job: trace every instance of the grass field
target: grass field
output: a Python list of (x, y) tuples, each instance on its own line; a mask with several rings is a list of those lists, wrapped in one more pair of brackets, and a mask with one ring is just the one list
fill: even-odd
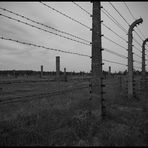
[[(0, 96), (0, 146), (148, 146), (148, 103), (147, 98), (148, 94), (147, 91), (148, 87), (139, 94), (138, 89), (141, 87), (137, 81), (136, 86), (136, 93), (138, 97), (129, 100), (126, 95), (126, 83), (122, 78), (122, 85), (120, 86), (118, 78), (108, 78), (103, 81), (107, 85), (103, 90), (107, 93), (104, 95), (106, 110), (106, 115), (103, 121), (102, 121), (95, 116), (88, 114), (90, 100), (89, 87), (75, 90), (64, 93), (61, 91), (64, 89), (70, 89), (79, 86), (88, 86), (89, 82), (86, 80), (81, 80), (71, 79), (67, 82), (62, 81), (59, 83), (52, 81), (46, 78), (42, 79), (38, 78), (19, 78), (15, 79), (5, 79), (5, 83), (4, 85), (4, 78), (0, 85), (2, 89)], [(17, 97), (23, 100), (27, 99), (31, 101), (21, 101), (10, 103), (1, 103), (6, 99), (12, 100)], [(50, 96), (40, 96), (41, 93), (45, 94), (57, 90), (61, 90), (60, 95)], [(9, 81), (14, 83), (6, 83)], [(13, 82), (20, 81), (17, 83)]]

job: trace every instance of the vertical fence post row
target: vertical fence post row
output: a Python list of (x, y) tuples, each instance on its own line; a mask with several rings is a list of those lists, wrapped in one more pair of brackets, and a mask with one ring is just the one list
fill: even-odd
[(60, 57), (58, 56), (56, 56), (56, 80), (59, 81), (60, 81)]
[(133, 58), (132, 45), (133, 47), (132, 42), (133, 37), (132, 32), (134, 27), (138, 24), (143, 22), (143, 19), (141, 18), (135, 21), (129, 26), (128, 35), (128, 98), (132, 98), (134, 93), (133, 92)]
[(148, 38), (147, 38), (143, 41), (142, 48), (142, 91), (146, 86), (146, 74), (145, 65), (146, 67), (145, 60), (145, 45), (147, 41), (148, 43)]
[(93, 2), (93, 7), (92, 24), (92, 103), (92, 107), (94, 106), (95, 107), (97, 103), (97, 108), (93, 108), (96, 111), (98, 116), (101, 117), (102, 113), (102, 80), (103, 76), (102, 75), (102, 52), (101, 31), (101, 3), (99, 2)]
[(60, 56), (56, 56), (56, 78), (57, 86), (59, 93), (60, 94), (61, 94), (60, 83)]
[(108, 75), (110, 79), (111, 77), (111, 66), (109, 66), (109, 70)]
[(41, 65), (41, 69), (40, 78), (44, 77), (43, 76), (43, 65)]
[(67, 79), (66, 68), (64, 68), (64, 81), (67, 82)]

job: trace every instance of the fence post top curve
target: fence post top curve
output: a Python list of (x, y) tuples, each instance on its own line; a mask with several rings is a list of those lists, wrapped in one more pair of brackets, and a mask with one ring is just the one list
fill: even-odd
[(130, 25), (129, 29), (129, 33), (131, 33), (133, 30), (133, 28), (143, 22), (143, 20), (144, 19), (140, 18), (136, 20)]
[(147, 38), (143, 41), (142, 46), (143, 47), (144, 47), (146, 43), (147, 41), (148, 43), (148, 38)]

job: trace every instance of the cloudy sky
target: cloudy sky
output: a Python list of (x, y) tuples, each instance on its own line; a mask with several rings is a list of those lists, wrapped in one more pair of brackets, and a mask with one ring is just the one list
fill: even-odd
[[(77, 71), (75, 72), (84, 71), (89, 72), (91, 68), (91, 60), (89, 57), (85, 57), (76, 55), (58, 52), (41, 48), (25, 45), (10, 41), (0, 39), (0, 70), (10, 70), (14, 69), (19, 70), (40, 70), (40, 65), (43, 65), (45, 71), (55, 71), (55, 57), (60, 55), (61, 67), (62, 72), (65, 66), (68, 71)], [(21, 23), (2, 16), (0, 16), (0, 36), (17, 40), (24, 42), (40, 45), (47, 47), (89, 55), (91, 56), (91, 46), (78, 43), (38, 29)], [(39, 2), (0, 2), (0, 8), (4, 8), (11, 11), (19, 14), (41, 23), (59, 30), (67, 32), (91, 42), (91, 31), (87, 28), (48, 8)], [(92, 18), (85, 12), (78, 7), (73, 2), (69, 1), (70, 2), (44, 2), (44, 3), (73, 18), (86, 25), (91, 28), (92, 26)], [(127, 57), (127, 52), (126, 50), (128, 46), (126, 42), (113, 33), (113, 32), (102, 25), (102, 34), (106, 36), (102, 37), (102, 47), (118, 53), (123, 55)], [(136, 19), (143, 18), (143, 23), (138, 26), (139, 30), (135, 28), (139, 35), (144, 39), (148, 37), (148, 32), (147, 28), (148, 24), (148, 20), (147, 16), (148, 12), (148, 2), (142, 2), (126, 2), (127, 5), (132, 13)], [(127, 34), (117, 26), (101, 11), (101, 17), (104, 24), (114, 31), (119, 35), (126, 40), (128, 39)], [(108, 2), (101, 2), (101, 4), (105, 10), (107, 10), (127, 31), (129, 27), (123, 19)], [(134, 21), (127, 8), (123, 2), (111, 2), (116, 8), (124, 17), (130, 25)], [(0, 14), (14, 18), (55, 33), (66, 36), (63, 34), (51, 29), (42, 26), (34, 23), (15, 15), (0, 9)], [(103, 59), (109, 60), (125, 64), (127, 64), (127, 59), (122, 58), (118, 56), (112, 54), (106, 51), (103, 51)], [(107, 70), (110, 65), (112, 68), (112, 72), (117, 71), (122, 71), (127, 69), (127, 67), (123, 65), (115, 64), (104, 61), (103, 70)], [(92, 14), (92, 3), (88, 2), (75, 2), (78, 4), (90, 13)], [(134, 60), (141, 62), (141, 59), (137, 56), (141, 56), (141, 53), (137, 50), (133, 48), (133, 50), (136, 54), (134, 56)], [(133, 34), (134, 38), (142, 45), (142, 41), (134, 31)], [(134, 63), (135, 69), (140, 70), (141, 64), (139, 63)], [(124, 47), (123, 48), (109, 41), (105, 38), (106, 37), (110, 39)], [(133, 45), (141, 51), (141, 47), (133, 40)], [(77, 40), (79, 40), (75, 38), (67, 35), (67, 37)], [(142, 34), (138, 31), (140, 30)], [(80, 40), (78, 41), (85, 42)], [(146, 58), (148, 59), (148, 55)], [(147, 50), (146, 53), (148, 54)]]

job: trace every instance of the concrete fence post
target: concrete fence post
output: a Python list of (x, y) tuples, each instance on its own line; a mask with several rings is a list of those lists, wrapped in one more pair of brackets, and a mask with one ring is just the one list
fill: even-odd
[(145, 65), (146, 67), (145, 60), (145, 46), (147, 41), (148, 43), (148, 38), (144, 40), (142, 46), (142, 90), (146, 88), (146, 72)]
[(108, 75), (110, 79), (111, 77), (111, 66), (109, 66), (109, 70)]
[(60, 56), (56, 56), (56, 80), (59, 81), (60, 81)]
[(128, 33), (128, 98), (132, 98), (133, 96), (133, 56), (132, 45), (133, 47), (132, 43), (133, 37), (132, 32), (135, 26), (138, 25), (138, 24), (143, 22), (143, 19), (141, 18), (137, 20), (132, 23), (129, 28)]
[(41, 69), (40, 76), (42, 79), (43, 75), (43, 65), (41, 65)]
[[(92, 96), (92, 101), (91, 103), (93, 107), (94, 105), (93, 109), (97, 115), (98, 117), (102, 117), (102, 98), (103, 100), (102, 93), (103, 95), (102, 86), (102, 81), (103, 77), (102, 68), (102, 44), (101, 35), (102, 37), (101, 30), (101, 3), (96, 1), (94, 3), (93, 1), (92, 25)], [(97, 109), (96, 107), (97, 104)]]
[(64, 68), (64, 81), (67, 82), (67, 79), (66, 68)]

